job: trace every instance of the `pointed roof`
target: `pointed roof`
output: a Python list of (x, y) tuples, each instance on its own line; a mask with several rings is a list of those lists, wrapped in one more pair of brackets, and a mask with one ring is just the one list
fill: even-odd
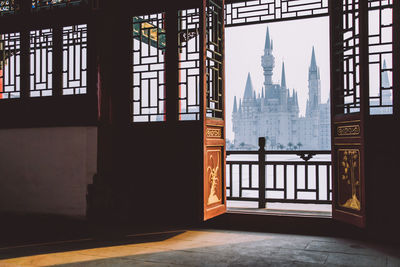
[(269, 27), (267, 27), (266, 39), (265, 44), (265, 50), (272, 50), (272, 42), (270, 38), (269, 29)]
[(237, 112), (237, 103), (236, 96), (234, 96), (234, 97), (233, 112)]
[(390, 88), (390, 84), (388, 75), (388, 71), (384, 71), (387, 69), (386, 60), (384, 60), (383, 65), (381, 76), (381, 84), (382, 88)]
[(282, 64), (282, 69), (281, 82), (281, 86), (282, 88), (286, 88), (286, 83), (285, 70), (284, 61)]
[(247, 99), (251, 99), (253, 96), (253, 87), (250, 74), (249, 72), (248, 74), (245, 88), (244, 97), (242, 98)]
[(265, 90), (263, 86), (262, 90), (261, 97), (264, 98), (264, 90)]
[(314, 70), (315, 71), (317, 70), (317, 66), (315, 52), (314, 45), (312, 48), (312, 55), (311, 59), (310, 70)]

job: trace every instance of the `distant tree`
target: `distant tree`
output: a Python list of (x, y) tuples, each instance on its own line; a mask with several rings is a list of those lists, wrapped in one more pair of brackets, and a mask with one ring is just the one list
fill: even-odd
[(285, 146), (279, 143), (278, 142), (277, 147), (278, 149), (282, 150), (286, 147)]
[(270, 145), (270, 149), (272, 149), (272, 151), (275, 147), (275, 146), (272, 142)]
[(298, 141), (297, 146), (299, 149), (300, 150), (302, 149), (300, 148), (304, 145), (300, 142), (299, 143)]
[(293, 143), (290, 142), (287, 144), (288, 150), (292, 150), (293, 146)]
[(296, 145), (292, 148), (295, 150), (299, 149), (298, 148)]
[(245, 146), (245, 143), (243, 142), (241, 143), (240, 144), (241, 147)]

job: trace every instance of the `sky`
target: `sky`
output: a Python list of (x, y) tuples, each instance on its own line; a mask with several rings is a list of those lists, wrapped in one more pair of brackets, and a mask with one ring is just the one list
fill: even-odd
[(238, 99), (243, 97), (247, 74), (250, 73), (254, 89), (257, 94), (260, 93), (264, 82), (263, 70), (261, 66), (261, 57), (264, 53), (265, 40), (267, 27), (269, 27), (270, 37), (273, 41), (273, 54), (275, 57), (275, 67), (273, 75), (273, 83), (280, 83), (281, 79), (282, 61), (285, 61), (286, 81), (287, 86), (290, 90), (294, 89), (298, 93), (299, 101), (300, 115), (304, 115), (308, 93), (308, 69), (311, 61), (312, 47), (315, 47), (316, 58), (317, 64), (320, 69), (321, 83), (321, 92), (322, 102), (328, 101), (330, 80), (329, 59), (329, 20), (328, 17), (316, 18), (282, 22), (277, 22), (245, 26), (225, 28), (225, 64), (226, 86), (226, 137), (230, 140), (234, 139), (231, 116), (233, 107), (233, 100), (235, 95)]

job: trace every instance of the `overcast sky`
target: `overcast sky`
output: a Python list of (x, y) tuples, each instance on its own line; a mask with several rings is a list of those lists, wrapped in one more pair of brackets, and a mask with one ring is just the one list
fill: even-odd
[(330, 81), (329, 72), (329, 21), (327, 17), (317, 18), (283, 22), (276, 22), (256, 25), (226, 28), (225, 34), (226, 44), (226, 115), (227, 139), (233, 140), (232, 122), (231, 117), (234, 96), (241, 98), (243, 97), (247, 74), (250, 72), (254, 88), (257, 94), (261, 91), (264, 81), (263, 70), (261, 66), (261, 57), (264, 52), (265, 39), (267, 27), (269, 26), (270, 36), (273, 41), (273, 54), (275, 57), (275, 67), (273, 77), (273, 83), (280, 83), (281, 77), (282, 61), (285, 61), (286, 77), (286, 83), (288, 88), (296, 90), (298, 94), (300, 113), (304, 115), (306, 102), (308, 97), (308, 70), (311, 59), (312, 48), (314, 45), (316, 56), (317, 64), (320, 68), (321, 80), (322, 101), (326, 103), (329, 93), (329, 85)]

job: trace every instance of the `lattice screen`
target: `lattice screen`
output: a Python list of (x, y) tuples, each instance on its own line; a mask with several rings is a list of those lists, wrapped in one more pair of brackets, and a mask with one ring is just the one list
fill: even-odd
[(179, 120), (200, 120), (200, 43), (199, 26), (200, 18), (199, 9), (192, 9), (190, 10), (181, 10), (178, 14), (178, 38), (179, 60)]
[(5, 34), (0, 34), (0, 99), (19, 98), (20, 96), (20, 33), (9, 33)]
[(166, 109), (166, 93), (165, 60), (166, 39), (165, 22), (165, 14), (162, 13), (133, 17), (133, 71), (133, 111), (133, 122), (142, 122), (165, 121)]
[(78, 25), (63, 27), (63, 95), (80, 94), (85, 94), (87, 91), (87, 24)]
[(30, 97), (38, 97), (51, 96), (53, 93), (53, 86), (52, 82), (53, 74), (52, 67), (53, 69), (53, 33), (52, 29), (41, 29), (41, 30), (30, 31)]

